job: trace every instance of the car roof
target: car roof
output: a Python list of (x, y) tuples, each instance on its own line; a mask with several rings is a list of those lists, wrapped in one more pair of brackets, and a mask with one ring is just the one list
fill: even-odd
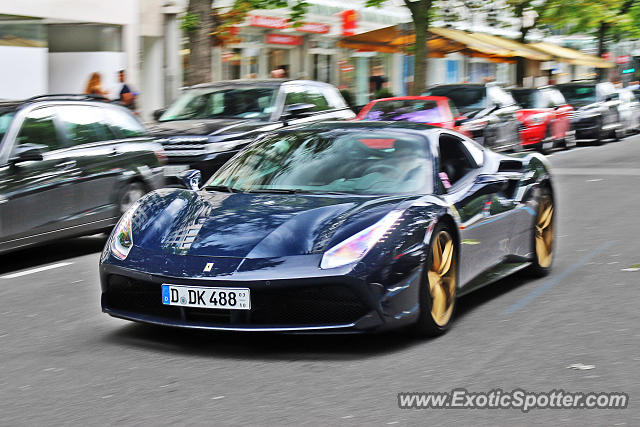
[(486, 87), (486, 84), (478, 83), (459, 83), (457, 84), (447, 84), (435, 85), (428, 88), (427, 90), (435, 88), (444, 87), (448, 87), (453, 88), (458, 87), (462, 88), (467, 87), (474, 87), (481, 88)]
[(407, 100), (420, 100), (443, 101), (448, 101), (450, 98), (443, 96), (438, 96), (425, 95), (421, 96), (406, 96), (392, 97), (376, 99), (371, 101), (371, 103), (383, 101)]
[(323, 82), (310, 80), (288, 79), (237, 79), (235, 80), (226, 80), (214, 82), (203, 83), (182, 88), (186, 90), (190, 89), (209, 88), (228, 86), (270, 86), (277, 87), (286, 84), (293, 84), (297, 83), (302, 84), (310, 84), (334, 87), (332, 85)]
[(431, 133), (444, 130), (441, 127), (418, 123), (398, 121), (326, 121), (305, 125), (298, 126), (288, 129), (303, 130), (332, 130), (336, 129), (355, 130), (375, 130), (392, 129), (393, 131), (406, 130), (412, 133), (416, 131)]

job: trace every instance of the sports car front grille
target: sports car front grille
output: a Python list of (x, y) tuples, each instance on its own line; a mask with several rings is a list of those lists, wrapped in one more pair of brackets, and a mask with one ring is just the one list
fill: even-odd
[(211, 324), (212, 325), (255, 326), (336, 325), (354, 322), (366, 314), (369, 310), (360, 297), (349, 287), (337, 284), (321, 284), (313, 287), (276, 289), (251, 289), (251, 311), (206, 309), (163, 305), (161, 301), (161, 284), (131, 279), (123, 276), (113, 275), (109, 277), (107, 288), (103, 296), (103, 302), (108, 309), (162, 318), (169, 320)]

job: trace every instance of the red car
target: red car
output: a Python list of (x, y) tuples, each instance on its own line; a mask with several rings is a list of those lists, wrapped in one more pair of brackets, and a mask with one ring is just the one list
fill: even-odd
[(568, 104), (560, 91), (551, 85), (535, 89), (531, 88), (512, 89), (511, 93), (516, 101), (523, 109), (519, 110), (516, 114), (523, 127), (520, 133), (522, 147), (531, 148), (544, 152), (554, 147), (560, 146), (567, 148), (576, 145), (575, 133), (571, 125), (572, 106)]
[(355, 120), (380, 121), (407, 121), (427, 124), (441, 127), (453, 130), (459, 130), (454, 122), (463, 118), (458, 116), (457, 110), (448, 97), (436, 96), (406, 96), (402, 97), (383, 98), (372, 101), (362, 108)]

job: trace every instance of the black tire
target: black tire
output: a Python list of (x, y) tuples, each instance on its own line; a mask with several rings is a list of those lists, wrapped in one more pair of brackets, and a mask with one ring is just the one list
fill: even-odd
[[(531, 264), (527, 269), (527, 273), (534, 277), (543, 277), (549, 274), (553, 263), (555, 247), (555, 211), (556, 209), (553, 196), (547, 187), (542, 187), (537, 198), (538, 206), (537, 211), (532, 226), (532, 233), (531, 233), (533, 253)], [(546, 227), (542, 222), (544, 213), (549, 205), (551, 208), (551, 217)], [(546, 249), (548, 258), (545, 255), (543, 245)]]
[[(416, 323), (412, 326), (411, 332), (415, 335), (421, 337), (429, 337), (441, 335), (449, 329), (455, 314), (457, 296), (458, 260), (458, 248), (451, 227), (445, 223), (441, 222), (434, 228), (429, 247), (427, 259), (424, 265), (424, 272), (420, 288), (419, 302), (420, 312), (419, 318)], [(451, 282), (445, 287), (452, 289), (452, 293), (445, 292), (441, 294), (446, 296), (446, 304), (447, 310), (443, 311), (443, 316), (440, 317), (440, 323), (433, 317), (433, 298), (430, 290), (429, 273), (434, 266), (433, 261), (434, 246), (437, 239), (442, 237), (443, 232), (450, 237), (452, 251), (451, 255), (451, 259), (447, 273), (452, 273)], [(440, 289), (445, 290), (444, 283)]]
[(147, 193), (147, 191), (143, 184), (136, 182), (130, 182), (122, 189), (119, 195), (118, 200), (118, 204), (119, 214), (121, 215), (128, 210), (130, 206)]
[(599, 121), (598, 134), (595, 143), (595, 145), (602, 145), (604, 144), (607, 137), (608, 137), (607, 133), (603, 130), (603, 122), (601, 118)]

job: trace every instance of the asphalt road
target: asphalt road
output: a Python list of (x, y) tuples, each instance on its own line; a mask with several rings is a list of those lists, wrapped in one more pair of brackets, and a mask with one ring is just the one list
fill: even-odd
[[(559, 219), (557, 253), (553, 274), (537, 281), (516, 275), (461, 299), (454, 327), (444, 336), (422, 342), (397, 333), (359, 336), (290, 336), (189, 332), (145, 326), (110, 318), (100, 312), (97, 265), (104, 238), (95, 236), (65, 241), (0, 257), (0, 425), (86, 425), (107, 424), (144, 425), (398, 425), (637, 425), (640, 419), (640, 272), (630, 267), (640, 263), (640, 136), (619, 142), (555, 153), (549, 157), (555, 169)], [(628, 409), (534, 409), (526, 414), (516, 409), (452, 409), (400, 410), (397, 405), (398, 391), (447, 391), (461, 387), (474, 391), (522, 389), (537, 392), (559, 389), (572, 392), (619, 391), (630, 394)], [(32, 270), (41, 267), (56, 267), (42, 271)], [(570, 369), (575, 364), (589, 369)]]

